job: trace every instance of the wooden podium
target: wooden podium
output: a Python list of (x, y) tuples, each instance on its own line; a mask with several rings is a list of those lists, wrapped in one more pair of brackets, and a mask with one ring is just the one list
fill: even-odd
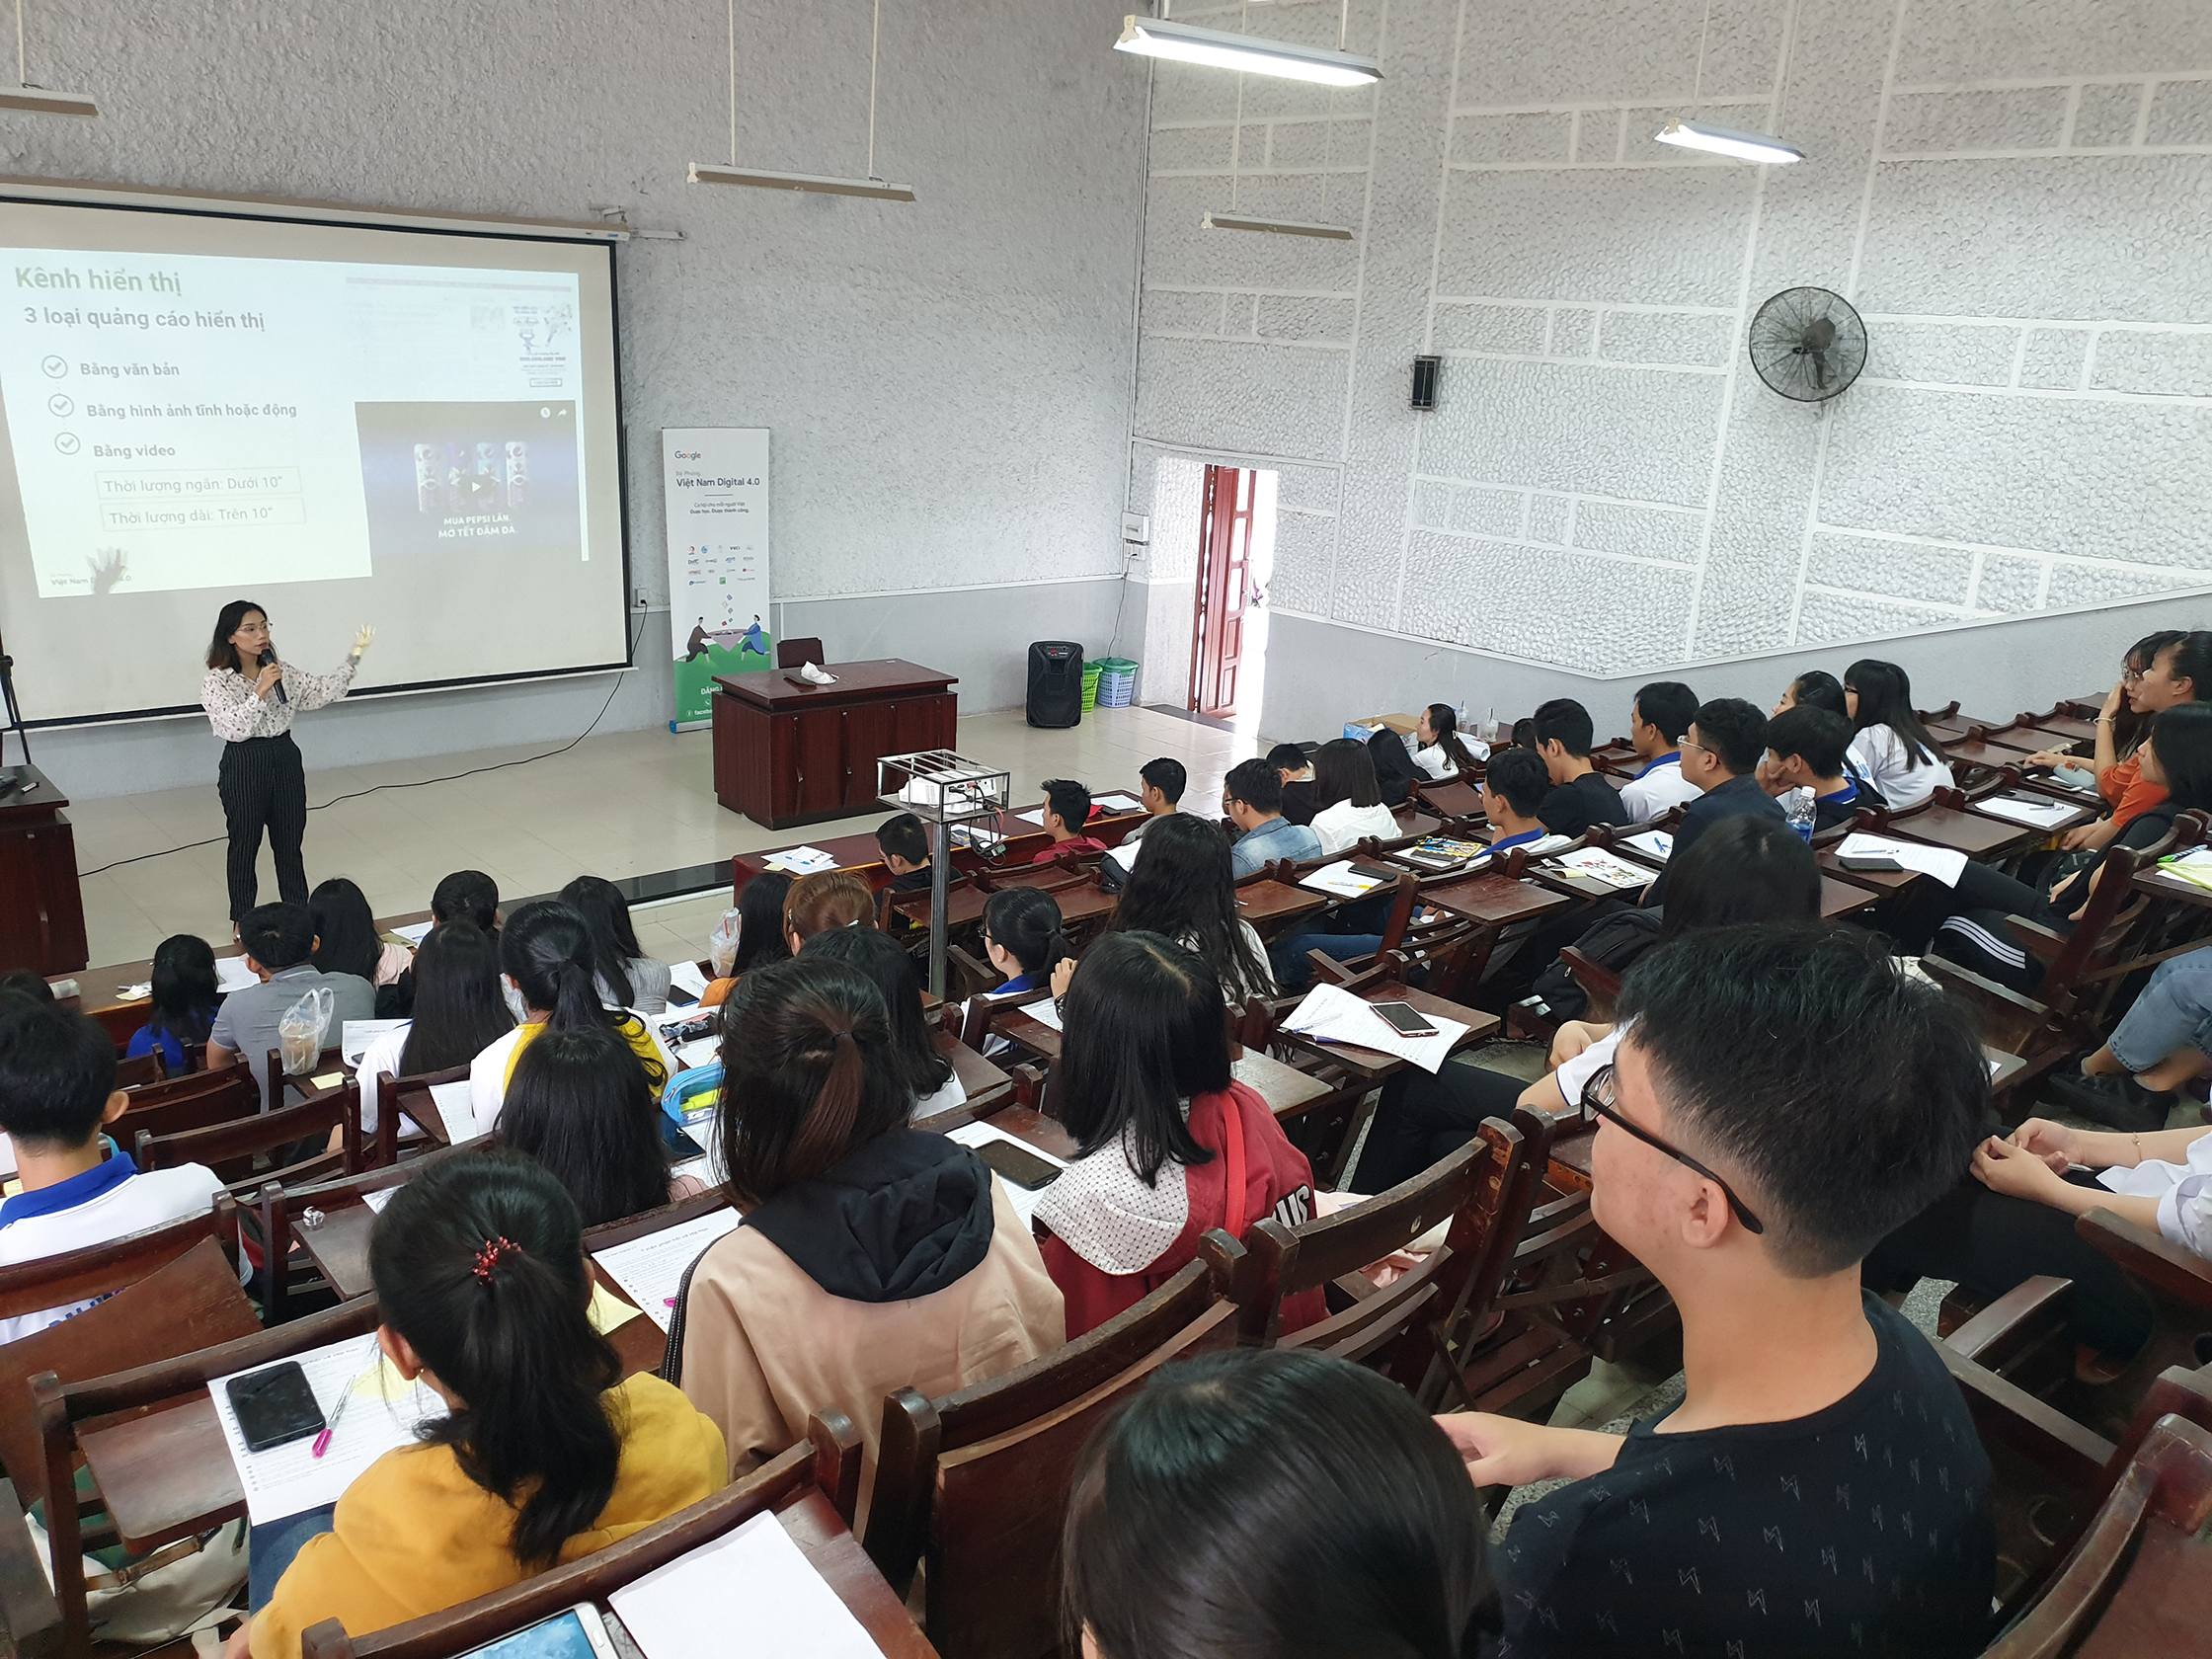
[(0, 797), (0, 970), (26, 968), (46, 975), (75, 973), (88, 965), (88, 949), (72, 828), (61, 810), (69, 804), (42, 772), (27, 763), (18, 769), (25, 785)]
[(882, 756), (954, 746), (957, 699), (950, 689), (958, 678), (902, 659), (823, 665), (838, 683), (819, 687), (800, 678), (797, 671), (762, 671), (717, 677), (713, 706), (713, 782), (719, 803), (776, 830), (865, 812), (877, 805), (877, 762)]

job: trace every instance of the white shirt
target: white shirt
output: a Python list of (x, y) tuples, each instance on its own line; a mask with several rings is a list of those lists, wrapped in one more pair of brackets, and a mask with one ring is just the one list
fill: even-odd
[(1678, 754), (1672, 758), (1656, 761), (1636, 778), (1620, 787), (1620, 798), (1633, 824), (1649, 823), (1674, 807), (1696, 799), (1702, 792), (1684, 777)]
[(963, 1084), (956, 1069), (941, 1087), (926, 1096), (917, 1098), (909, 1111), (909, 1121), (917, 1121), (964, 1105), (968, 1098)]
[(359, 661), (350, 655), (335, 672), (317, 675), (285, 662), (282, 681), (286, 697), (280, 700), (273, 689), (267, 697), (256, 696), (252, 686), (254, 677), (229, 669), (208, 670), (203, 677), (201, 702), (216, 736), (228, 742), (278, 736), (289, 731), (295, 714), (312, 711), (343, 698), (350, 689)]
[(2156, 1197), (2158, 1229), (2167, 1239), (2203, 1257), (2212, 1258), (2212, 1132), (2207, 1132), (2189, 1144), (2185, 1162), (2150, 1159), (2131, 1168), (2110, 1168), (2097, 1175), (2099, 1184), (2118, 1195)]
[[(373, 1038), (364, 1049), (356, 1072), (360, 1094), (360, 1123), (364, 1137), (374, 1132), (378, 1119), (378, 1077), (386, 1072), (397, 1078), (402, 1075), (402, 1056), (411, 1028), (411, 1020)], [(402, 1135), (407, 1134), (412, 1127), (403, 1121)]]
[(1355, 846), (1361, 839), (1371, 836), (1383, 840), (1397, 839), (1401, 833), (1396, 818), (1386, 805), (1355, 806), (1348, 801), (1340, 801), (1316, 813), (1309, 826), (1320, 839), (1322, 855), (1333, 855)]
[(1908, 755), (1903, 740), (1888, 726), (1870, 726), (1857, 733), (1847, 751), (1849, 759), (1894, 811), (1923, 805), (1937, 787), (1952, 787), (1954, 779), (1948, 764), (1940, 760), (1915, 763)]
[[(1412, 758), (1432, 780), (1444, 780), (1458, 776), (1458, 768), (1439, 744), (1412, 749)], [(1460, 739), (1469, 754), (1476, 760), (1486, 760), (1489, 753), (1488, 746), (1481, 741), (1468, 738), (1462, 732)]]
[[(468, 1081), (471, 1114), (478, 1137), (490, 1134), (496, 1126), (505, 1095), (513, 1056), (526, 1026), (519, 1025), (492, 1042), (471, 1062)], [(672, 1077), (683, 1068), (668, 1047), (653, 1022), (631, 1011), (652, 1037), (653, 1046), (668, 1077)]]
[(1552, 1073), (1565, 1103), (1571, 1109), (1579, 1108), (1583, 1092), (1592, 1076), (1605, 1066), (1613, 1064), (1624, 1027), (1618, 1027), (1594, 1042), (1580, 1054), (1563, 1063)]
[[(112, 1173), (91, 1197), (66, 1207), (0, 1220), (0, 1265), (11, 1265), (86, 1248), (191, 1218), (208, 1209), (223, 1186), (210, 1169), (197, 1163), (158, 1171), (129, 1173), (117, 1180)], [(0, 1344), (28, 1336), (91, 1307), (99, 1298), (0, 1320)], [(41, 1195), (34, 1192), (9, 1201), (11, 1210), (37, 1205)], [(60, 1185), (91, 1181), (93, 1171)]]

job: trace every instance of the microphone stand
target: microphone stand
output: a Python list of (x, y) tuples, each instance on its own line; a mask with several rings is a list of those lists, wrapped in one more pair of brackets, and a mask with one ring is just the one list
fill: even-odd
[[(28, 733), (19, 705), (13, 681), (13, 658), (4, 653), (4, 646), (0, 646), (0, 701), (4, 701), (5, 725), (0, 727), (0, 799), (4, 799), (29, 786), (31, 781), (25, 776), (31, 761)], [(8, 727), (14, 730), (22, 747), (25, 765), (22, 769), (4, 765), (5, 731)]]

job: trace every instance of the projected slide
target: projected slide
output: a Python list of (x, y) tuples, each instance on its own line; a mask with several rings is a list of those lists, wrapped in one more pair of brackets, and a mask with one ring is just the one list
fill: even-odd
[(450, 557), (492, 539), (534, 553), (584, 558), (576, 466), (579, 335), (576, 279), (531, 273), (204, 258), (99, 255), (40, 248), (10, 258), (18, 314), (0, 342), (0, 369), (40, 594), (205, 587), (213, 570), (230, 586), (371, 576), (379, 560)]
[(359, 621), (381, 629), (369, 683), (416, 684), (603, 665), (627, 657), (610, 260), (603, 244), (0, 201), (0, 405), (13, 473), (0, 490), (0, 542), (19, 524), (27, 555), (0, 568), (0, 614), (34, 719), (189, 706), (198, 695), (194, 659), (215, 607), (237, 593), (267, 604), (280, 646), (306, 665), (335, 660)]

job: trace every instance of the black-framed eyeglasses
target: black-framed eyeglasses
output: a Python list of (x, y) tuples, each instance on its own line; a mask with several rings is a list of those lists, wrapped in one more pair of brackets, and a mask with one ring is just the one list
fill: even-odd
[(1604, 1120), (1718, 1186), (1735, 1216), (1750, 1233), (1761, 1234), (1765, 1230), (1762, 1222), (1733, 1192), (1725, 1180), (1696, 1158), (1622, 1116), (1617, 1109), (1616, 1066), (1607, 1064), (1592, 1074), (1582, 1090), (1578, 1109), (1585, 1121)]

